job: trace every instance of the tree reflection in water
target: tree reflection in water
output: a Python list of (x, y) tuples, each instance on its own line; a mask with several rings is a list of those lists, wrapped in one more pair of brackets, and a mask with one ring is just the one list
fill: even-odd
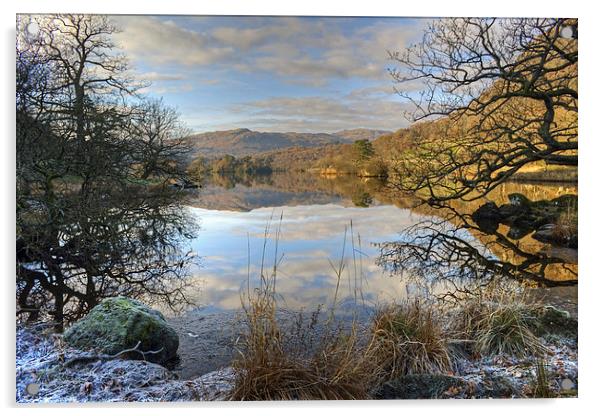
[(418, 282), (432, 282), (441, 283), (453, 292), (478, 285), (487, 285), (495, 275), (541, 287), (574, 286), (577, 282), (577, 250), (555, 247), (532, 238), (534, 228), (496, 222), (474, 221), (471, 215), (486, 202), (493, 202), (500, 206), (509, 202), (512, 194), (521, 193), (531, 201), (551, 201), (567, 195), (577, 195), (575, 183), (526, 183), (510, 182), (500, 185), (485, 198), (472, 201), (452, 201), (437, 207), (422, 203), (414, 196), (401, 193), (385, 181), (357, 178), (349, 175), (325, 177), (309, 173), (275, 173), (271, 175), (251, 177), (249, 181), (234, 177), (235, 188), (227, 192), (222, 188), (225, 184), (212, 178), (188, 205), (217, 210), (249, 211), (262, 206), (284, 206), (334, 204), (345, 206), (366, 207), (390, 205), (415, 214), (419, 222), (406, 229), (390, 229), (400, 235), (399, 240), (379, 245), (380, 251), (379, 263), (394, 274), (402, 273)]
[(416, 210), (429, 212), (433, 214), (425, 220), (411, 226), (402, 232), (403, 240), (385, 243), (380, 245), (381, 252), (378, 263), (393, 274), (403, 274), (425, 284), (436, 284), (444, 297), (454, 297), (458, 294), (474, 290), (478, 286), (486, 286), (499, 276), (533, 286), (544, 287), (571, 286), (577, 284), (577, 268), (575, 251), (568, 249), (552, 249), (548, 246), (534, 240), (529, 234), (531, 230), (518, 234), (511, 228), (502, 224), (473, 221), (470, 213), (463, 213), (447, 204), (434, 207), (423, 204)]

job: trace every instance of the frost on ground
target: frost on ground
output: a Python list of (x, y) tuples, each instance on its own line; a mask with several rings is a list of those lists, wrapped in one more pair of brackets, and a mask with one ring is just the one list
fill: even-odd
[[(73, 364), (68, 364), (70, 360), (76, 357), (94, 357), (93, 353), (87, 353), (65, 346), (60, 337), (46, 335), (37, 328), (17, 328), (16, 345), (16, 399), (17, 403), (82, 402), (140, 402), (222, 400), (231, 386), (233, 375), (230, 369), (215, 371), (191, 380), (179, 380), (176, 375), (158, 364), (143, 361), (118, 359), (81, 361)], [(33, 389), (35, 394), (28, 394), (28, 384)]]
[[(428, 399), (521, 398), (544, 397), (536, 391), (537, 367), (535, 358), (521, 359), (502, 354), (491, 357), (484, 357), (480, 359), (470, 359), (457, 356), (454, 361), (454, 371), (447, 374), (420, 374), (408, 375), (386, 382), (375, 391), (374, 397), (380, 399)], [(545, 397), (577, 397), (577, 379), (578, 375), (576, 341), (566, 339), (557, 341), (545, 343), (548, 352), (545, 357), (540, 357), (544, 366), (549, 390)]]
[[(190, 380), (182, 380), (173, 372), (157, 364), (142, 361), (117, 359), (108, 360), (94, 359), (94, 353), (77, 350), (64, 345), (61, 337), (46, 333), (39, 327), (18, 327), (16, 336), (16, 399), (17, 403), (115, 402), (200, 401), (223, 400), (232, 387), (235, 377), (231, 368), (214, 371)], [(416, 398), (490, 398), (535, 397), (534, 388), (536, 377), (536, 362), (534, 358), (522, 359), (505, 355), (497, 355), (478, 359), (456, 356), (453, 374), (405, 376), (396, 382), (388, 382), (375, 398), (387, 399)], [(544, 364), (551, 397), (573, 397), (577, 395), (578, 373), (577, 340), (564, 337), (543, 337), (542, 341), (548, 352), (541, 360)], [(39, 387), (39, 391), (32, 395), (27, 392), (27, 385)], [(76, 362), (70, 361), (77, 357), (81, 359)]]
[[(535, 381), (537, 376), (535, 363), (533, 359), (522, 359), (503, 354), (474, 361), (468, 360), (458, 360), (456, 370), (460, 378), (466, 382), (467, 389), (459, 389), (448, 392), (449, 396), (459, 398), (490, 397), (533, 397)], [(545, 342), (547, 354), (542, 358), (551, 394), (555, 397), (573, 397), (577, 396), (578, 372), (577, 341), (565, 339), (553, 342)]]

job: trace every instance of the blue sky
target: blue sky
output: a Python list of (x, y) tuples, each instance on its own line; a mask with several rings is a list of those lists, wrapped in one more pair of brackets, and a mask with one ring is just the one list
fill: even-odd
[(307, 17), (113, 16), (114, 21), (122, 31), (116, 36), (117, 43), (129, 58), (134, 72), (153, 83), (144, 92), (153, 96), (163, 96), (166, 103), (177, 108), (190, 129), (196, 132), (231, 129), (244, 127), (262, 131), (330, 132), (351, 128), (397, 129), (408, 125), (402, 111), (409, 106), (395, 92), (387, 68), (396, 66), (388, 58), (387, 50), (399, 50), (420, 39), (425, 20), (404, 18), (329, 18)]

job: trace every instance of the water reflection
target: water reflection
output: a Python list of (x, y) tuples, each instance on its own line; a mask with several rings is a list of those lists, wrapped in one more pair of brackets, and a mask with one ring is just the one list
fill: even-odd
[[(510, 277), (531, 273), (534, 281), (576, 279), (577, 269), (575, 252), (555, 248), (533, 239), (529, 232), (523, 235), (502, 224), (494, 229), (484, 229), (470, 220), (470, 216), (485, 200), (455, 204), (442, 210), (418, 204), (416, 198), (398, 194), (384, 182), (376, 180), (362, 180), (351, 177), (324, 177), (308, 174), (277, 174), (264, 177), (249, 177), (240, 182), (233, 178), (209, 182), (190, 196), (188, 203), (202, 229), (191, 247), (202, 257), (201, 266), (193, 271), (191, 298), (208, 312), (239, 309), (241, 302), (241, 291), (258, 286), (263, 254), (265, 249), (264, 267), (269, 268), (278, 263), (278, 292), (282, 296), (281, 303), (290, 309), (309, 308), (332, 303), (338, 280), (330, 263), (346, 263), (337, 299), (344, 305), (354, 305), (359, 302), (369, 305), (401, 299), (410, 291), (421, 290), (416, 277), (425, 278), (425, 272), (430, 270), (428, 278), (443, 274), (468, 277), (468, 263), (481, 265), (480, 273), (503, 272)], [(439, 247), (446, 245), (457, 256), (448, 259), (461, 261), (437, 263), (431, 253), (420, 253), (424, 261), (404, 270), (410, 274), (390, 276), (389, 271), (398, 272), (394, 267), (383, 271), (382, 244), (388, 242), (409, 243), (415, 240), (417, 228), (427, 223), (442, 228), (444, 232), (427, 230), (430, 237), (437, 235)], [(506, 203), (510, 194), (520, 192), (532, 200), (549, 199), (576, 192), (576, 187), (571, 185), (529, 185), (508, 183), (489, 195), (488, 200), (499, 204)], [(272, 231), (280, 225), (278, 253), (273, 239), (266, 240), (266, 225), (271, 222)], [(397, 252), (389, 250), (389, 259)]]
[[(307, 308), (332, 304), (337, 284), (337, 277), (331, 265), (342, 261), (345, 265), (339, 288), (338, 299), (342, 307), (363, 303), (370, 305), (402, 298), (406, 289), (399, 280), (390, 278), (375, 262), (379, 252), (376, 244), (398, 238), (401, 230), (424, 217), (389, 205), (372, 206), (368, 209), (349, 207), (329, 203), (322, 205), (306, 205), (256, 209), (246, 212), (190, 208), (199, 221), (202, 230), (192, 248), (202, 256), (202, 266), (193, 273), (199, 289), (195, 299), (209, 311), (239, 309), (241, 302), (241, 290), (246, 290), (247, 277), (251, 288), (258, 287), (262, 261), (265, 249), (264, 268), (269, 269), (277, 262), (277, 290), (284, 306), (292, 309)], [(277, 226), (280, 230), (277, 251), (274, 235)], [(270, 239), (266, 240), (266, 226), (271, 223)]]
[[(503, 277), (523, 283), (545, 287), (571, 286), (577, 283), (577, 265), (571, 263), (557, 250), (532, 250), (532, 244), (521, 244), (521, 240), (511, 230), (494, 228), (483, 229), (480, 224), (475, 224), (470, 215), (461, 213), (449, 206), (437, 208), (438, 216), (434, 216), (405, 230), (405, 239), (382, 244), (379, 264), (395, 273), (406, 272), (414, 279), (429, 283), (448, 282), (456, 292), (472, 290), (477, 286), (487, 285), (496, 278)], [(456, 293), (445, 293), (452, 296)]]

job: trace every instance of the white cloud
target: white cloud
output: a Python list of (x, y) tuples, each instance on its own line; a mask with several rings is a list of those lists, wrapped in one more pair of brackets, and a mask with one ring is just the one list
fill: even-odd
[(349, 126), (379, 129), (385, 129), (396, 130), (408, 125), (402, 114), (407, 107), (399, 101), (393, 101), (392, 88), (390, 95), (383, 92), (387, 90), (383, 87), (373, 89), (372, 94), (367, 94), (365, 90), (355, 91), (340, 97), (332, 98), (316, 96), (312, 97), (277, 97), (250, 102), (234, 106), (230, 109), (230, 113), (243, 115), (246, 119), (240, 120), (239, 125), (251, 127), (267, 131), (278, 131), (321, 132), (336, 131)]
[[(203, 257), (201, 261), (202, 267), (195, 271), (191, 293), (199, 303), (221, 309), (236, 309), (240, 308), (241, 292), (246, 289), (249, 262), (250, 266), (250, 288), (258, 287), (265, 225), (274, 218), (282, 209), (283, 217), (280, 223), (279, 250), (283, 257), (278, 267), (278, 278), (277, 283), (279, 300), (294, 309), (332, 303), (336, 291), (339, 300), (354, 299), (356, 289), (361, 290), (366, 300), (399, 300), (404, 298), (404, 285), (384, 272), (374, 261), (379, 250), (369, 243), (395, 240), (400, 230), (419, 221), (422, 217), (408, 211), (385, 205), (367, 209), (324, 205), (304, 205), (295, 207), (261, 208), (246, 212), (219, 211), (195, 208), (190, 211), (206, 225), (193, 245)], [(359, 234), (361, 238), (362, 266), (356, 275), (353, 264), (354, 260), (349, 229), (350, 220), (353, 220), (355, 245)], [(342, 243), (346, 237), (347, 242), (344, 258), (345, 267), (340, 284), (328, 261), (336, 262), (340, 260)], [(274, 253), (274, 227), (265, 252)], [(220, 257), (225, 244), (229, 248), (227, 258)], [(216, 245), (214, 237), (219, 235), (223, 245)], [(269, 269), (273, 264), (270, 256), (265, 263)], [(249, 259), (248, 243), (251, 249)]]
[[(170, 19), (146, 16), (115, 16), (116, 23), (124, 30), (117, 39), (130, 57), (146, 71), (146, 79), (156, 82), (146, 90), (158, 94), (188, 92), (201, 85), (209, 86), (224, 83), (239, 83), (243, 94), (249, 94), (247, 86), (255, 74), (267, 74), (274, 79), (275, 88), (283, 83), (323, 89), (311, 97), (276, 97), (253, 100), (249, 98), (236, 98), (237, 104), (213, 104), (208, 101), (188, 104), (186, 118), (193, 130), (229, 129), (236, 125), (266, 131), (299, 131), (303, 132), (334, 131), (345, 128), (358, 127), (396, 130), (407, 125), (403, 113), (406, 105), (396, 94), (386, 68), (394, 64), (388, 60), (388, 50), (400, 50), (419, 34), (422, 21), (417, 20), (402, 22), (398, 20), (377, 19), (350, 25), (347, 18), (249, 17), (174, 17)], [(370, 86), (342, 92), (344, 85), (357, 85), (358, 81)], [(422, 87), (417, 83), (408, 87), (413, 91)], [(211, 105), (211, 116), (205, 115)]]
[(153, 84), (147, 87), (141, 89), (139, 92), (145, 94), (151, 92), (155, 94), (161, 95), (169, 93), (181, 93), (193, 91), (195, 87), (192, 83), (183, 83), (185, 84), (169, 85), (161, 85)]
[[(187, 66), (223, 66), (247, 72), (266, 71), (288, 79), (292, 82), (313, 85), (323, 84), (325, 78), (342, 78), (359, 77), (377, 79), (386, 78), (387, 50), (402, 49), (417, 32), (416, 25), (383, 23), (376, 23), (352, 33), (344, 33), (342, 25), (346, 19), (302, 18), (269, 18), (243, 17), (230, 19), (231, 24), (205, 30), (199, 26), (196, 31), (188, 29), (179, 24), (180, 20), (164, 20), (154, 17), (138, 16), (114, 17), (124, 31), (117, 38), (125, 50), (137, 59), (156, 64), (177, 64)], [(203, 17), (198, 22), (206, 22), (211, 18)], [(238, 27), (243, 24), (254, 25), (254, 27)]]
[(185, 76), (181, 74), (169, 74), (154, 72), (141, 73), (139, 76), (145, 80), (152, 81), (176, 81), (185, 79)]
[(140, 16), (129, 16), (125, 17), (113, 17), (122, 30), (116, 37), (120, 46), (136, 59), (140, 59), (155, 64), (178, 64), (187, 66), (198, 65), (209, 65), (217, 62), (231, 55), (233, 51), (231, 47), (221, 46), (215, 42), (207, 34), (187, 29), (179, 25), (174, 20), (165, 21), (156, 17)]
[[(263, 28), (264, 40), (268, 38), (268, 33), (277, 34), (270, 44), (261, 48), (266, 54), (239, 64), (240, 69), (250, 72), (258, 70), (268, 71), (287, 78), (295, 83), (304, 83), (310, 85), (321, 85), (329, 78), (347, 78), (356, 77), (376, 79), (383, 79), (388, 77), (386, 70), (388, 63), (388, 51), (402, 49), (417, 32), (416, 26), (395, 26), (379, 24), (362, 29), (350, 35), (344, 35), (334, 21), (301, 19), (291, 20), (287, 26)], [(246, 32), (242, 31), (235, 36), (236, 29), (230, 28), (231, 36), (236, 39), (244, 38)], [(255, 38), (260, 38), (256, 33)]]

